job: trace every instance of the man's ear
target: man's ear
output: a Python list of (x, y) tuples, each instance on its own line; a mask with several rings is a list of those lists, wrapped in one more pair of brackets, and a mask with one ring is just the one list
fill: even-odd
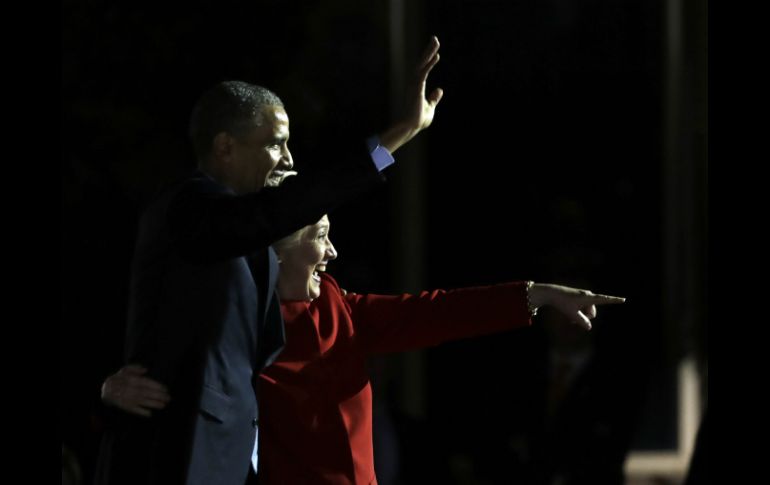
[(225, 162), (229, 162), (233, 156), (234, 144), (234, 140), (232, 136), (225, 132), (220, 132), (214, 137), (212, 145), (212, 158), (214, 161)]

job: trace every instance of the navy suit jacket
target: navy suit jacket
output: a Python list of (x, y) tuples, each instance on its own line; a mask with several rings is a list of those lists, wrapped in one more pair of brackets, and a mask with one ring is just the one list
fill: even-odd
[(254, 389), (255, 376), (280, 352), (284, 341), (283, 323), (275, 288), (278, 266), (269, 244), (315, 221), (335, 207), (383, 180), (362, 145), (361, 151), (338, 157), (321, 169), (308, 169), (275, 188), (265, 188), (257, 193), (237, 195), (200, 171), (171, 188), (146, 210), (141, 222), (134, 255), (126, 343), (126, 362), (143, 364), (149, 369), (148, 376), (166, 384), (173, 399), (167, 407), (147, 419), (114, 411), (112, 423), (104, 435), (96, 472), (96, 483), (160, 483), (243, 484), (249, 468), (259, 414)]

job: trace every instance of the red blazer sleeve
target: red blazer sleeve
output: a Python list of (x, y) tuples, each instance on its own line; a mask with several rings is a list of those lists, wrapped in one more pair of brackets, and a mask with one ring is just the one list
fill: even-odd
[(345, 298), (360, 346), (368, 353), (383, 353), (409, 350), (435, 345), (447, 341), (494, 333), (530, 325), (531, 321), (526, 301), (526, 282), (513, 282), (493, 286), (475, 287), (446, 291), (442, 290), (424, 291), (417, 295), (406, 294), (397, 296), (348, 294)]

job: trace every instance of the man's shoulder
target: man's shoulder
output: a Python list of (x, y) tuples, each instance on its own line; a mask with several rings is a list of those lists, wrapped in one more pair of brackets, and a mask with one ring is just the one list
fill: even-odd
[(172, 194), (177, 193), (193, 192), (206, 193), (229, 193), (233, 192), (205, 173), (199, 170), (196, 170), (178, 181), (169, 190)]
[(165, 206), (175, 200), (199, 196), (203, 195), (226, 194), (231, 193), (231, 191), (206, 174), (199, 170), (195, 170), (165, 185), (150, 202), (147, 207), (149, 209), (161, 207)]

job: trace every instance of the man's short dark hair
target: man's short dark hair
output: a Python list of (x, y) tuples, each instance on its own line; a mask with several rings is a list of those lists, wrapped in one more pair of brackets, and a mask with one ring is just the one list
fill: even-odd
[(226, 132), (235, 136), (240, 136), (259, 124), (262, 108), (266, 106), (279, 106), (283, 107), (283, 103), (277, 95), (264, 87), (240, 81), (226, 81), (218, 84), (202, 95), (195, 105), (190, 120), (189, 133), (198, 161), (204, 161), (209, 157), (212, 147), (213, 138), (220, 132)]

